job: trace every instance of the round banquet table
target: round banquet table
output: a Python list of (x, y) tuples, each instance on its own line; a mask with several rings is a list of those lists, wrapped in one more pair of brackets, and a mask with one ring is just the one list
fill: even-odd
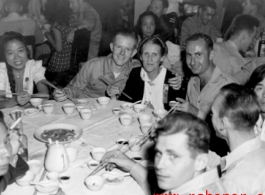
[[(110, 102), (107, 106), (103, 107), (99, 106), (94, 98), (89, 98), (89, 103), (86, 107), (90, 107), (96, 105), (97, 109), (89, 120), (82, 120), (77, 110), (70, 116), (66, 115), (62, 109), (63, 105), (70, 102), (68, 101), (61, 102), (49, 101), (45, 101), (56, 105), (52, 114), (45, 114), (42, 110), (36, 116), (23, 116), (23, 124), (24, 132), (28, 138), (28, 143), (29, 159), (38, 159), (43, 162), (47, 148), (45, 143), (39, 141), (34, 138), (34, 131), (40, 127), (47, 124), (63, 123), (75, 125), (83, 129), (83, 133), (81, 138), (71, 143), (70, 146), (78, 148), (79, 153), (76, 161), (70, 164), (67, 173), (71, 176), (69, 184), (60, 184), (60, 186), (67, 195), (84, 195), (82, 194), (109, 195), (143, 195), (144, 193), (139, 185), (138, 185), (133, 178), (129, 177), (125, 181), (118, 185), (111, 185), (105, 184), (101, 190), (97, 191), (91, 191), (85, 187), (84, 181), (91, 171), (87, 166), (87, 162), (92, 158), (90, 154), (91, 150), (95, 147), (103, 147), (109, 150), (117, 148), (116, 141), (120, 138), (128, 139), (134, 136), (141, 134), (139, 122), (138, 122), (137, 118), (140, 114), (134, 112), (131, 108), (128, 112), (121, 109), (121, 114), (126, 112), (134, 116), (132, 125), (128, 126), (122, 126), (119, 120), (119, 115), (114, 115), (112, 111), (113, 108), (118, 107), (124, 102), (112, 100)], [(16, 194), (23, 195), (29, 195), (33, 194), (35, 189), (33, 185), (31, 186), (21, 187), (14, 183), (7, 187), (6, 191), (3, 192), (2, 195), (12, 195)], [(134, 152), (128, 151), (126, 154), (131, 157), (140, 156), (147, 160), (147, 150), (153, 142), (147, 142), (140, 152)], [(10, 112), (17, 109), (23, 110), (25, 108), (15, 107), (14, 108), (2, 109), (7, 124), (11, 124), (13, 121), (10, 116)], [(44, 168), (40, 172), (36, 177), (34, 181), (39, 181)], [(148, 109), (144, 112), (151, 115), (151, 110)], [(105, 170), (101, 170), (98, 174), (102, 174)], [(36, 194), (41, 195), (41, 193)]]

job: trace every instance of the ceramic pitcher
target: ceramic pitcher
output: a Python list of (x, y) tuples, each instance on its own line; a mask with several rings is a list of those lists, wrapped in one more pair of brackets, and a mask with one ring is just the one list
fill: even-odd
[(56, 172), (60, 173), (66, 171), (68, 168), (69, 164), (69, 160), (67, 155), (66, 150), (63, 144), (58, 143), (58, 141), (57, 141), (54, 143), (49, 144), (48, 150), (46, 154), (45, 163), (45, 167), (48, 172)]

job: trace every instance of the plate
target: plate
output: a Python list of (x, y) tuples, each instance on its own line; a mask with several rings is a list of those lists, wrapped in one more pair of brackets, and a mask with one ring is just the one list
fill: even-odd
[(38, 129), (34, 132), (34, 137), (38, 140), (43, 142), (48, 143), (48, 140), (45, 139), (41, 136), (44, 131), (47, 130), (47, 131), (57, 129), (61, 129), (74, 130), (75, 132), (75, 136), (71, 139), (67, 141), (59, 142), (65, 144), (65, 143), (69, 143), (76, 140), (80, 138), (83, 132), (83, 130), (77, 126), (69, 124), (65, 124), (59, 123), (57, 124), (51, 124), (43, 126)]
[(24, 114), (28, 116), (33, 116), (38, 114), (39, 112), (39, 110), (35, 108), (29, 108), (24, 110)]

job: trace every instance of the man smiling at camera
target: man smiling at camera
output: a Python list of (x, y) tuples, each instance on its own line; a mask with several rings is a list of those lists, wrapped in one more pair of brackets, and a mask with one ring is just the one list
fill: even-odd
[[(156, 130), (157, 137), (155, 147), (155, 165), (154, 165), (157, 182), (159, 188), (165, 191), (166, 194), (178, 194), (180, 195), (206, 193), (206, 189), (210, 194), (222, 194), (224, 191), (223, 185), (220, 181), (217, 168), (205, 172), (209, 159), (208, 155), (210, 134), (207, 124), (200, 119), (188, 113), (175, 113), (168, 116), (160, 121)], [(123, 154), (116, 158), (111, 158), (109, 162), (114, 164), (109, 164), (106, 169), (111, 170), (116, 166), (125, 171), (129, 171), (132, 176), (142, 188), (146, 194), (157, 193), (157, 188), (150, 183), (150, 188), (148, 184), (147, 179), (148, 170), (130, 159)]]
[[(134, 67), (141, 66), (140, 62), (137, 60), (132, 60), (132, 57), (136, 54), (137, 50), (136, 51), (137, 42), (133, 32), (126, 29), (121, 30), (117, 31), (110, 46), (112, 53), (108, 56), (96, 58), (89, 61), (85, 64), (73, 80), (62, 90), (56, 90), (54, 94), (55, 100), (59, 101), (63, 101), (67, 99), (67, 95), (76, 98), (96, 98), (107, 95), (114, 99), (119, 95), (124, 88), (127, 80), (131, 71)], [(174, 89), (180, 89), (180, 76), (179, 76), (169, 80), (169, 81)], [(103, 78), (106, 82), (101, 81), (103, 76)], [(107, 81), (110, 85), (106, 85)]]

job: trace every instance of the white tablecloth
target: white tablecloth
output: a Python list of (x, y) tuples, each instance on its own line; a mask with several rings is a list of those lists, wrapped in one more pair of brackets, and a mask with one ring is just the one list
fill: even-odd
[[(90, 120), (83, 120), (77, 111), (70, 116), (67, 116), (62, 109), (62, 105), (68, 102), (63, 102), (59, 103), (54, 101), (48, 101), (55, 104), (55, 109), (53, 113), (49, 115), (46, 114), (41, 111), (36, 116), (23, 116), (23, 123), (24, 131), (28, 138), (28, 146), (30, 159), (39, 159), (43, 160), (46, 151), (46, 147), (44, 143), (40, 142), (33, 137), (34, 131), (38, 128), (44, 125), (54, 123), (66, 123), (76, 125), (83, 129), (83, 135), (78, 141), (72, 142), (70, 146), (79, 148), (78, 159), (69, 167), (72, 167), (80, 162), (91, 159), (90, 152), (93, 147), (116, 148), (115, 141), (119, 138), (124, 138), (128, 139), (136, 135), (141, 134), (137, 118), (137, 114), (133, 110), (127, 111), (134, 116), (133, 125), (126, 127), (121, 125), (119, 121), (119, 116), (114, 115), (111, 110), (115, 107), (120, 107), (122, 102), (111, 100), (109, 105), (105, 107), (98, 107), (97, 111), (94, 112)], [(86, 163), (85, 163), (72, 170), (66, 171), (70, 174), (71, 178), (69, 183), (64, 185), (60, 183), (60, 186), (67, 195), (81, 195), (85, 194), (110, 195), (131, 195), (140, 195), (144, 193), (138, 184), (130, 177), (119, 185), (107, 185), (106, 183), (100, 191), (89, 191), (84, 184), (84, 180), (91, 171), (88, 167)], [(15, 183), (7, 187), (6, 191), (1, 194), (6, 195), (26, 195), (33, 194), (35, 186), (21, 187)], [(2, 110), (5, 115), (5, 119), (8, 124), (12, 121), (9, 115), (12, 110), (23, 108), (15, 108)], [(139, 153), (129, 151), (127, 154), (130, 156), (141, 156), (145, 158), (146, 145)], [(89, 99), (89, 104), (87, 107), (95, 106), (96, 99)], [(34, 180), (38, 181), (42, 172)], [(150, 110), (146, 111), (150, 114)], [(99, 174), (105, 170), (102, 170)]]

